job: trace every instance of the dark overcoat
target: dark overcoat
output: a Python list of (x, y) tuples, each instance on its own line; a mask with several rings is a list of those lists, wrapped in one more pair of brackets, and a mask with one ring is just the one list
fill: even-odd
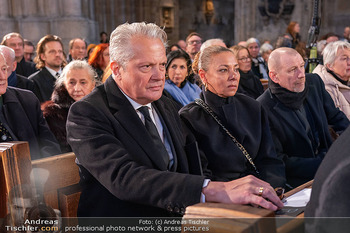
[(54, 136), (50, 130), (43, 116), (38, 99), (36, 97), (31, 91), (20, 89), (12, 87), (8, 87), (5, 94), (3, 94), (3, 105), (2, 107), (3, 115), (10, 129), (15, 136), (15, 140), (22, 141), (28, 141), (32, 160), (62, 153), (61, 152), (59, 146)]
[[(230, 132), (243, 146), (247, 150), (254, 162), (260, 175), (260, 178), (268, 182), (275, 187), (285, 185), (285, 170), (283, 162), (277, 158), (268, 124), (267, 114), (258, 102), (253, 99), (242, 94), (236, 93), (236, 95), (228, 98), (221, 98), (209, 91), (203, 91), (199, 97), (207, 103)], [(186, 126), (194, 135), (197, 140), (202, 156), (208, 160), (203, 162), (203, 167), (207, 166), (213, 180), (226, 181), (233, 180), (250, 174), (254, 174), (254, 170), (251, 166), (242, 152), (212, 117), (201, 107), (195, 103), (190, 103), (182, 108), (179, 113), (181, 118)]]
[(338, 133), (342, 132), (349, 126), (349, 121), (342, 111), (336, 108), (333, 101), (328, 93), (325, 89), (324, 84), (317, 74), (306, 74), (306, 84), (308, 88), (308, 93), (303, 103), (304, 108), (306, 109), (308, 121), (310, 126), (310, 130), (306, 130), (304, 126), (299, 119), (297, 110), (289, 108), (279, 101), (269, 88), (257, 100), (267, 109), (271, 131), (277, 154), (285, 162), (287, 181), (292, 187), (296, 187), (308, 181), (313, 179), (317, 169), (333, 141), (329, 131), (329, 125)]
[(42, 103), (51, 99), (51, 96), (54, 89), (54, 87), (56, 80), (54, 76), (44, 67), (39, 71), (38, 71), (30, 76), (28, 79), (32, 80), (34, 83), (34, 91), (35, 95), (39, 98), (40, 103)]
[(187, 137), (182, 132), (180, 120), (176, 110), (168, 98), (162, 97), (152, 104), (158, 111), (169, 131), (175, 150), (177, 165), (176, 172), (168, 171), (161, 154), (158, 153), (144, 125), (131, 104), (118, 87), (113, 78), (109, 77), (105, 83), (99, 86), (81, 100), (74, 103), (70, 109), (67, 122), (67, 135), (68, 141), (77, 157), (80, 169), (82, 192), (79, 205), (78, 216), (166, 216), (173, 213), (179, 214), (184, 212), (186, 207), (199, 202), (201, 194), (204, 177), (199, 175), (189, 175), (190, 169), (184, 148), (187, 142)]

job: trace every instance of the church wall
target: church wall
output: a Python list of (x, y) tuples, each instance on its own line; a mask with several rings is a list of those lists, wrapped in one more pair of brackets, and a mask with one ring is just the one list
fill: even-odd
[[(175, 43), (180, 39), (185, 39), (190, 32), (197, 31), (206, 39), (218, 37), (224, 39), (229, 46), (253, 36), (261, 40), (269, 39), (273, 43), (279, 35), (283, 34), (290, 20), (300, 22), (302, 40), (306, 41), (311, 21), (313, 9), (313, 1), (305, 0), (280, 0), (286, 3), (294, 3), (294, 9), (291, 14), (278, 17), (263, 17), (259, 9), (264, 3), (277, 0), (143, 0), (0, 0), (0, 37), (10, 32), (15, 31), (21, 33), (24, 37), (36, 43), (43, 36), (47, 34), (55, 34), (61, 37), (67, 50), (69, 40), (75, 37), (81, 37), (86, 39), (88, 43), (99, 43), (99, 32), (105, 31), (109, 34), (120, 24), (127, 22), (144, 21), (156, 23), (165, 27), (169, 40), (169, 44)], [(329, 32), (334, 32), (342, 35), (343, 28), (350, 25), (350, 4), (348, 0), (323, 0), (320, 7), (322, 14), (322, 24), (320, 30), (320, 36)], [(206, 11), (207, 3), (213, 8), (211, 12)]]

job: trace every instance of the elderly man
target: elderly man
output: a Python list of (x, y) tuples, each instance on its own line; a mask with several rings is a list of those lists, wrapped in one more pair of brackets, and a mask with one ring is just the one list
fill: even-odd
[(67, 61), (69, 62), (73, 60), (82, 60), (86, 59), (87, 55), (87, 44), (85, 40), (81, 38), (73, 38), (69, 43), (69, 55)]
[(304, 63), (303, 59), (296, 50), (284, 47), (276, 49), (272, 52), (268, 61), (270, 80), (268, 89), (257, 100), (268, 110), (270, 126), (277, 154), (284, 160), (286, 167), (287, 182), (290, 186), (295, 187), (308, 181), (313, 179), (317, 169), (329, 148), (332, 143), (332, 138), (329, 131), (328, 125), (332, 126), (335, 131), (339, 133), (345, 130), (349, 124), (349, 120), (346, 117), (343, 112), (336, 108), (330, 96), (327, 92), (321, 79), (315, 74), (307, 74), (305, 77)]
[[(103, 85), (98, 86), (93, 92), (79, 101), (73, 104), (68, 115), (67, 128), (67, 137), (70, 144), (77, 157), (81, 175), (82, 192), (77, 216), (169, 216), (169, 214), (183, 214), (186, 207), (202, 201), (244, 204), (253, 203), (274, 210), (283, 205), (274, 192), (270, 185), (254, 177), (250, 176), (230, 182), (211, 182), (201, 175), (198, 156), (193, 135), (182, 133), (180, 120), (175, 107), (169, 99), (162, 96), (165, 79), (166, 51), (166, 34), (161, 28), (154, 24), (136, 23), (130, 24), (126, 23), (117, 27), (112, 33), (110, 43), (111, 65), (112, 74)], [(193, 161), (190, 166), (188, 160)]]
[(34, 63), (25, 61), (24, 56), (24, 39), (19, 33), (13, 32), (4, 36), (1, 45), (3, 45), (7, 46), (11, 48), (15, 51), (15, 55), (17, 63), (16, 73), (22, 75), (26, 77), (30, 77), (29, 76), (37, 71)]
[(41, 111), (39, 102), (33, 93), (29, 91), (11, 87), (8, 87), (7, 78), (7, 64), (4, 55), (0, 52), (0, 131), (0, 142), (13, 141), (28, 141), (32, 160), (41, 158), (57, 154), (61, 152), (58, 144), (54, 136), (49, 129)]
[(33, 81), (35, 86), (35, 93), (41, 103), (50, 100), (54, 87), (56, 80), (59, 76), (62, 71), (62, 67), (66, 64), (63, 51), (64, 51), (62, 41), (58, 36), (54, 35), (47, 35), (40, 39), (37, 45), (37, 54), (35, 58), (36, 65), (40, 70), (29, 77), (29, 79)]
[(17, 88), (26, 89), (31, 91), (34, 92), (34, 83), (26, 77), (16, 74), (17, 61), (15, 59), (15, 53), (13, 49), (9, 47), (2, 45), (0, 45), (0, 52), (2, 52), (6, 60), (6, 62), (8, 66), (7, 72), (8, 82), (8, 86), (17, 87)]

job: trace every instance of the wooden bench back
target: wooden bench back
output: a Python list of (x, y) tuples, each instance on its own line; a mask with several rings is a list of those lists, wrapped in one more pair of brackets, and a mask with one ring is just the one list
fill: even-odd
[(76, 217), (76, 213), (80, 195), (80, 188), (78, 184), (79, 180), (79, 171), (78, 167), (75, 163), (75, 157), (74, 153), (66, 153), (37, 160), (31, 161), (30, 156), (29, 147), (27, 142), (10, 142), (8, 143), (0, 143), (0, 158), (1, 162), (0, 171), (0, 196), (1, 200), (0, 209), (0, 218), (5, 216), (7, 213), (7, 198), (11, 189), (16, 186), (26, 184), (30, 184), (30, 174), (33, 168), (42, 168), (49, 171), (49, 175), (44, 187), (44, 197), (46, 205), (61, 211), (62, 217)]

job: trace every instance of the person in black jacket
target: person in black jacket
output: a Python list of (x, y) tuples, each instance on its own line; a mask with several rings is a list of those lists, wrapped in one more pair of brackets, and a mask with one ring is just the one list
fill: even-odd
[(41, 103), (50, 100), (54, 87), (56, 80), (62, 72), (62, 69), (67, 63), (64, 57), (64, 53), (63, 44), (61, 40), (58, 36), (54, 35), (47, 35), (39, 40), (37, 47), (37, 54), (34, 60), (38, 69), (41, 70), (31, 75), (29, 79), (33, 81), (35, 86), (35, 93)]
[(270, 73), (269, 88), (257, 99), (266, 109), (268, 113), (270, 127), (277, 154), (284, 161), (286, 168), (287, 183), (293, 188), (313, 179), (316, 172), (321, 162), (333, 141), (329, 129), (329, 125), (339, 134), (349, 126), (349, 121), (343, 112), (336, 108), (332, 99), (326, 90), (323, 82), (317, 74), (305, 74), (304, 61), (297, 51), (291, 48), (284, 47), (274, 50), (271, 54), (268, 62)]
[(0, 141), (4, 142), (9, 141), (28, 141), (30, 150), (31, 158), (33, 160), (61, 153), (59, 146), (53, 134), (49, 129), (45, 120), (43, 117), (39, 101), (31, 91), (16, 88), (7, 86), (7, 65), (5, 61), (4, 55), (0, 52)]
[[(182, 120), (186, 126), (194, 135), (198, 143), (198, 146), (203, 156), (203, 166), (208, 167), (211, 172), (209, 176), (212, 180), (227, 181), (233, 180), (250, 175), (254, 175), (269, 183), (274, 187), (285, 186), (285, 171), (283, 161), (277, 158), (269, 128), (267, 114), (259, 103), (251, 98), (241, 94), (237, 93), (236, 94), (240, 77), (238, 69), (238, 64), (233, 52), (230, 50), (221, 46), (210, 46), (202, 51), (196, 57), (194, 63), (194, 72), (198, 73), (206, 88), (199, 97), (210, 107), (217, 117), (228, 130), (245, 149), (249, 154), (247, 157), (239, 145), (232, 141), (232, 139), (214, 119), (211, 115), (206, 112), (201, 106), (195, 103), (191, 103), (181, 109), (179, 113)], [(195, 64), (200, 64), (196, 68)]]

